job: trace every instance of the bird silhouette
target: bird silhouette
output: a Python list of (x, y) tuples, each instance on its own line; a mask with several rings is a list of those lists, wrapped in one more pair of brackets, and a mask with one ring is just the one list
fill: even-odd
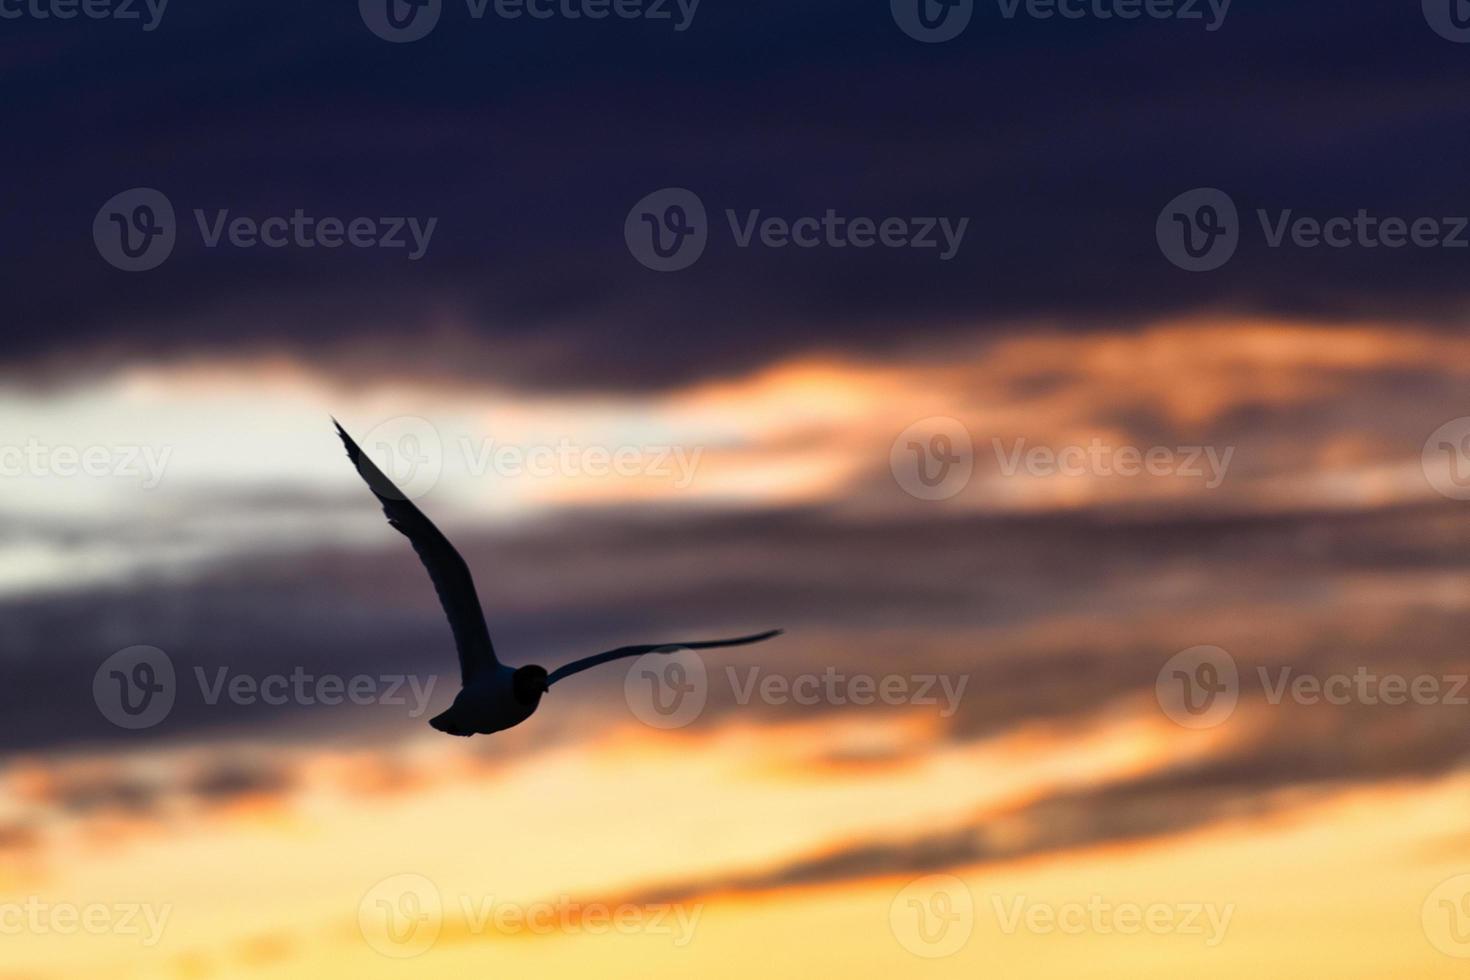
[(464, 737), (501, 731), (522, 723), (534, 713), (552, 684), (576, 673), (618, 659), (652, 653), (666, 654), (681, 650), (734, 646), (760, 642), (784, 632), (778, 629), (738, 638), (624, 646), (574, 661), (550, 672), (538, 664), (513, 668), (498, 661), (468, 565), (445, 536), (368, 457), (334, 418), (334, 424), (352, 463), (380, 503), (390, 525), (406, 536), (427, 570), (453, 632), (461, 670), (461, 689), (450, 708), (429, 720), (430, 725), (441, 732)]

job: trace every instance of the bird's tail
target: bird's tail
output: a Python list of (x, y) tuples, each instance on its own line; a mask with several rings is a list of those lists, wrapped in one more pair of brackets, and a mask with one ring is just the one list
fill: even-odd
[(473, 733), (458, 726), (452, 716), (452, 708), (430, 719), (429, 724), (435, 729), (450, 735), (465, 737), (470, 737)]

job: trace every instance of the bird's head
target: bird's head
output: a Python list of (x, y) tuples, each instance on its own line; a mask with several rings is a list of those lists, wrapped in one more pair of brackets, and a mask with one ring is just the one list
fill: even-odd
[(513, 676), (513, 689), (515, 698), (524, 705), (533, 706), (539, 703), (539, 699), (548, 689), (548, 673), (545, 668), (537, 665), (529, 665), (517, 669)]

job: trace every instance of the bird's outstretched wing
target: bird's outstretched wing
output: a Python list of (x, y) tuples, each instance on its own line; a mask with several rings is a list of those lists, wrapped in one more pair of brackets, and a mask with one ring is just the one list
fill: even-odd
[(494, 667), (498, 663), (470, 571), (463, 559), (444, 535), (381, 471), (333, 418), (349, 458), (380, 503), (390, 525), (407, 537), (428, 572), (452, 629), (460, 663), (463, 683), (467, 685), (479, 673)]
[(699, 649), (742, 645), (760, 642), (781, 634), (784, 630), (776, 629), (757, 634), (729, 639), (641, 645), (621, 647), (566, 664), (549, 674), (546, 682), (548, 686), (568, 676), (616, 659), (652, 653), (666, 654), (686, 649)]

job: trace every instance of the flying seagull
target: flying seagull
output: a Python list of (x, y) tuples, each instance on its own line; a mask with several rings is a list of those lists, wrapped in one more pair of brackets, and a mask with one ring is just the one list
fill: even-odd
[(437, 527), (386, 477), (340, 425), (333, 419), (349, 458), (380, 503), (390, 525), (407, 537), (427, 570), (453, 632), (461, 669), (462, 688), (449, 709), (429, 720), (434, 729), (457, 736), (489, 734), (513, 727), (531, 716), (552, 684), (573, 674), (618, 659), (652, 653), (666, 654), (685, 649), (701, 649), (757, 643), (782, 633), (779, 629), (737, 638), (621, 647), (572, 662), (550, 672), (537, 664), (513, 668), (498, 661), (470, 572), (462, 557)]

